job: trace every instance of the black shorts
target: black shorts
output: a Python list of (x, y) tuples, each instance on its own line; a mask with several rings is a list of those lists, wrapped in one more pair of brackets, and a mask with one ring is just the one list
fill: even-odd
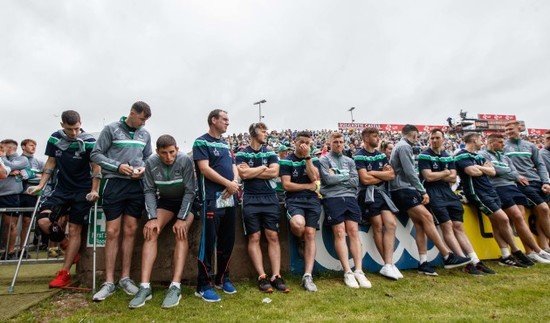
[[(18, 194), (12, 194), (8, 195), (0, 196), (0, 208), (15, 208), (20, 207), (20, 195)], [(7, 215), (14, 216), (18, 216), (18, 212), (13, 212), (9, 213), (4, 213)]]
[(105, 183), (102, 195), (103, 209), (107, 221), (111, 221), (120, 217), (121, 215), (126, 214), (139, 219), (142, 215), (145, 208), (144, 201), (144, 194), (141, 180), (133, 180), (118, 178), (108, 178)]
[(177, 216), (181, 208), (182, 200), (173, 200), (161, 198), (157, 200), (157, 209), (163, 209), (173, 213)]
[[(50, 196), (43, 199), (40, 206), (40, 211), (50, 210), (56, 206), (60, 207), (63, 211), (61, 215), (69, 215), (69, 223), (83, 225), (88, 223), (90, 211), (92, 204), (86, 200), (86, 195), (90, 192), (73, 192), (75, 191), (65, 192), (58, 187), (57, 186)], [(39, 216), (39, 218), (43, 218), (45, 216)]]
[(482, 196), (478, 195), (466, 195), (468, 201), (479, 208), (481, 212), (487, 215), (490, 215), (502, 208), (501, 207), (501, 202), (499, 198), (496, 194), (489, 193)]
[(401, 190), (392, 191), (391, 194), (392, 200), (396, 206), (400, 211), (406, 211), (414, 207), (422, 204), (422, 196), (418, 191), (410, 189), (399, 189)]
[[(20, 194), (20, 207), (30, 207), (34, 208), (38, 199), (38, 197), (33, 195), (25, 194)], [(32, 215), (32, 211), (30, 212), (22, 212), (22, 215), (26, 217), (31, 217)]]
[(534, 182), (529, 182), (528, 186), (519, 185), (518, 188), (527, 198), (530, 204), (533, 206), (549, 202), (549, 195), (545, 194), (542, 190), (542, 183), (537, 181), (538, 182), (532, 181)]
[(511, 207), (515, 205), (520, 205), (527, 206), (529, 203), (527, 197), (520, 191), (516, 185), (506, 185), (508, 186), (494, 187), (498, 195), (502, 205), (502, 209), (506, 209)]
[(260, 231), (262, 228), (274, 231), (278, 231), (279, 227), (280, 212), (278, 199), (276, 194), (274, 193), (269, 195), (254, 195), (246, 194), (243, 196), (242, 209), (242, 215), (244, 226), (245, 235), (253, 234)]
[(325, 214), (325, 225), (337, 225), (345, 221), (353, 221), (359, 223), (361, 219), (361, 210), (359, 206), (355, 197), (336, 197), (332, 198), (323, 198), (323, 206)]
[(375, 190), (373, 194), (374, 198), (374, 202), (369, 203), (365, 202), (365, 198), (366, 190), (363, 190), (359, 193), (357, 201), (359, 205), (362, 212), (362, 217), (367, 218), (378, 216), (381, 214), (381, 211), (388, 210), (389, 212), (390, 209), (386, 202), (380, 193)]
[(320, 200), (316, 197), (299, 197), (295, 198), (287, 199), (285, 203), (287, 211), (287, 219), (290, 220), (293, 216), (300, 215), (304, 216), (305, 222), (305, 226), (317, 229), (319, 229), (319, 223), (321, 211), (321, 205)]
[(429, 205), (428, 203), (428, 208), (435, 217), (435, 224), (438, 225), (444, 223), (448, 221), (459, 222), (463, 222), (463, 218), (464, 210), (461, 202), (457, 198), (449, 201), (432, 201), (431, 199)]

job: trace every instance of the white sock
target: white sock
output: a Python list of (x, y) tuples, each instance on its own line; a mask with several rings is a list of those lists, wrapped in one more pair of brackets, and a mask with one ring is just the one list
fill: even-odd
[(480, 260), (475, 252), (470, 252), (472, 253), (468, 253), (468, 255), (472, 260), (473, 265), (475, 265), (480, 262)]
[(502, 248), (500, 249), (502, 257), (505, 258), (509, 257), (511, 255), (509, 249), (507, 248)]
[(307, 276), (313, 277), (312, 276), (312, 274), (310, 273), (304, 273), (303, 278)]
[(176, 288), (181, 289), (181, 284), (180, 282), (176, 282), (172, 281), (169, 287), (169, 288), (173, 286), (178, 287)]
[(118, 281), (122, 281), (130, 278), (128, 276), (126, 277), (119, 278), (121, 279)]
[(140, 283), (140, 287), (146, 288), (150, 288), (150, 283), (142, 283), (144, 282)]
[(419, 261), (421, 264), (425, 262), (427, 262), (427, 254), (419, 254)]

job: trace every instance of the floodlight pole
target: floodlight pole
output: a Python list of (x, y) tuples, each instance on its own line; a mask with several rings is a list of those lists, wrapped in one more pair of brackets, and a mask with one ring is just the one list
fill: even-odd
[(264, 99), (261, 100), (254, 103), (252, 104), (254, 105), (258, 105), (259, 111), (259, 122), (261, 122), (263, 117), (261, 111), (261, 105), (262, 103), (266, 103), (267, 101)]
[(350, 112), (351, 116), (351, 122), (353, 123), (355, 121), (353, 115), (353, 111), (355, 108), (356, 107), (352, 107), (347, 110)]

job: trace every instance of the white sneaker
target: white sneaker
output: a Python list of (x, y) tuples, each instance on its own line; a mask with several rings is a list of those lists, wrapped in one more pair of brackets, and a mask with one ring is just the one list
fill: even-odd
[(399, 277), (395, 271), (392, 265), (388, 264), (385, 264), (381, 269), (379, 272), (382, 276), (392, 279), (397, 280), (399, 279)]
[(372, 286), (371, 282), (368, 279), (365, 275), (363, 271), (355, 271), (353, 274), (356, 280), (361, 288), (371, 288)]
[(550, 260), (545, 259), (538, 254), (539, 253), (533, 252), (529, 254), (526, 256), (534, 262), (545, 264), (550, 264)]
[(542, 250), (538, 253), (541, 258), (548, 260), (550, 260), (550, 253), (547, 252), (543, 250)]
[(405, 278), (404, 277), (402, 273), (401, 273), (397, 267), (393, 264), (391, 266), (393, 267), (394, 271), (397, 275), (399, 279)]
[(351, 271), (344, 274), (344, 281), (346, 285), (347, 286), (351, 288), (359, 288), (359, 285), (355, 277), (354, 273), (352, 273)]

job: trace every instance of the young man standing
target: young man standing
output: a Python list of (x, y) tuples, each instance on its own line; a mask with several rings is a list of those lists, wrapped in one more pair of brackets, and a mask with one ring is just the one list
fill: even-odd
[(45, 153), (48, 157), (39, 184), (28, 188), (28, 194), (37, 194), (43, 190), (53, 173), (57, 170), (57, 183), (52, 193), (42, 201), (38, 221), (39, 226), (44, 233), (51, 236), (52, 240), (61, 241), (65, 236), (60, 226), (61, 218), (68, 214), (69, 230), (69, 239), (64, 261), (63, 267), (57, 274), (56, 278), (49, 283), (49, 288), (61, 288), (71, 283), (69, 271), (80, 249), (82, 226), (87, 224), (92, 203), (99, 197), (98, 192), (101, 174), (100, 167), (91, 161), (90, 155), (95, 143), (94, 137), (81, 129), (80, 115), (75, 111), (69, 110), (63, 112), (61, 116), (61, 129), (51, 135), (48, 141)]
[(363, 213), (363, 217), (369, 219), (373, 232), (373, 236), (376, 247), (383, 259), (384, 263), (380, 271), (380, 275), (396, 280), (403, 278), (403, 275), (393, 263), (393, 255), (395, 242), (396, 224), (396, 219), (395, 214), (398, 210), (391, 200), (388, 194), (387, 187), (389, 181), (393, 180), (395, 176), (393, 169), (389, 164), (385, 154), (377, 150), (379, 143), (379, 130), (376, 128), (366, 128), (360, 133), (365, 147), (357, 152), (354, 159), (358, 172), (360, 184), (360, 192), (358, 196), (358, 202)]
[(106, 126), (101, 132), (91, 156), (92, 160), (101, 166), (105, 183), (102, 195), (104, 213), (107, 221), (106, 226), (107, 235), (105, 249), (105, 264), (106, 280), (99, 291), (93, 297), (93, 301), (102, 301), (115, 292), (115, 265), (119, 248), (119, 240), (122, 230), (122, 244), (121, 248), (122, 260), (122, 268), (119, 286), (129, 295), (135, 295), (139, 289), (130, 277), (132, 257), (138, 222), (144, 210), (144, 197), (141, 178), (143, 178), (145, 161), (152, 153), (150, 133), (142, 127), (151, 116), (151, 109), (147, 103), (139, 101), (132, 105), (129, 115)]
[(212, 287), (210, 277), (212, 270), (212, 259), (213, 253), (217, 248), (217, 270), (214, 283), (217, 288), (221, 289), (227, 294), (233, 294), (237, 292), (229, 277), (229, 263), (235, 239), (235, 223), (236, 207), (235, 194), (239, 191), (238, 173), (230, 147), (221, 136), (227, 131), (229, 120), (226, 110), (216, 109), (209, 113), (207, 121), (209, 126), (208, 132), (195, 140), (193, 147), (193, 158), (195, 162), (201, 200), (203, 204), (202, 221), (202, 231), (198, 261), (198, 268), (197, 287), (195, 295), (208, 302), (216, 302), (222, 300)]
[(318, 158), (311, 156), (310, 151), (312, 141), (310, 133), (306, 132), (301, 132), (297, 134), (295, 141), (295, 151), (287, 156), (285, 160), (280, 160), (280, 174), (282, 185), (285, 191), (285, 203), (291, 231), (297, 238), (304, 241), (304, 260), (305, 266), (301, 285), (307, 291), (312, 292), (316, 292), (317, 288), (313, 281), (312, 275), (315, 260), (316, 246), (315, 240), (316, 232), (319, 228), (319, 222), (321, 211), (321, 205), (319, 197), (319, 169), (320, 167)]
[[(499, 260), (499, 265), (523, 268), (534, 264), (531, 260), (524, 255), (515, 244), (513, 235), (507, 215), (501, 210), (501, 202), (488, 177), (489, 176), (495, 176), (495, 170), (491, 163), (486, 161), (485, 158), (477, 153), (481, 148), (482, 144), (480, 134), (476, 133), (466, 133), (463, 138), (465, 144), (465, 148), (460, 150), (455, 157), (456, 164), (458, 173), (462, 181), (464, 192), (469, 202), (477, 206), (482, 212), (488, 216), (493, 228), (493, 235), (501, 251), (501, 257)], [(508, 248), (510, 246), (512, 254)]]
[(423, 185), (421, 184), (416, 172), (412, 146), (417, 142), (419, 132), (417, 128), (413, 125), (408, 124), (403, 127), (401, 140), (395, 146), (391, 155), (390, 163), (394, 170), (396, 175), (394, 180), (390, 182), (390, 188), (393, 200), (400, 211), (406, 211), (408, 215), (414, 223), (416, 231), (416, 239), (419, 255), (419, 263), (418, 272), (422, 274), (431, 275), (438, 275), (427, 261), (427, 245), (426, 236), (432, 240), (444, 259), (444, 268), (449, 269), (464, 266), (471, 262), (471, 259), (461, 257), (450, 252), (437, 231), (434, 223), (432, 214), (427, 210), (426, 205), (430, 202), (430, 198)]
[(474, 250), (470, 241), (464, 230), (463, 219), (464, 210), (462, 204), (457, 196), (451, 189), (451, 185), (456, 182), (457, 174), (454, 159), (444, 149), (443, 143), (444, 135), (441, 129), (436, 128), (430, 131), (429, 140), (429, 148), (419, 154), (418, 159), (419, 176), (430, 198), (430, 202), (427, 206), (437, 221), (447, 245), (455, 254), (464, 257), (468, 256), (473, 261), (464, 268), (464, 272), (477, 276), (485, 274), (495, 274), (494, 271), (481, 262)]
[(163, 229), (172, 219), (177, 218), (172, 228), (175, 235), (175, 246), (173, 258), (173, 278), (161, 307), (168, 308), (177, 306), (181, 298), (181, 281), (188, 250), (188, 234), (190, 226), (193, 222), (194, 216), (190, 211), (192, 206), (195, 194), (195, 186), (193, 162), (189, 156), (180, 152), (175, 139), (169, 135), (162, 135), (156, 141), (156, 155), (151, 156), (146, 162), (145, 166), (144, 185), (145, 200), (148, 218), (143, 230), (144, 238), (141, 263), (141, 283), (138, 292), (129, 304), (129, 308), (137, 308), (143, 306), (147, 300), (152, 299), (152, 289), (150, 285), (150, 277), (157, 254), (157, 244), (158, 238)]
[[(344, 145), (344, 139), (342, 133), (334, 132), (330, 136), (330, 144), (331, 150), (327, 155), (320, 157), (321, 174), (321, 193), (323, 197), (323, 205), (326, 217), (324, 222), (332, 227), (335, 249), (344, 271), (344, 283), (351, 288), (371, 288), (372, 286), (362, 270), (362, 248), (358, 232), (358, 223), (361, 218), (361, 211), (357, 202), (356, 197), (359, 181), (357, 170), (353, 159), (343, 155)], [(356, 268), (352, 273), (348, 257), (350, 251)], [(349, 239), (349, 252), (346, 240), (346, 234)]]
[[(281, 260), (281, 254), (278, 234), (280, 214), (279, 205), (275, 190), (274, 178), (278, 177), (279, 169), (277, 154), (268, 150), (265, 145), (267, 137), (267, 126), (263, 123), (254, 123), (248, 128), (251, 139), (251, 144), (236, 154), (236, 161), (238, 173), (243, 182), (244, 190), (242, 208), (242, 214), (245, 234), (248, 238), (248, 252), (254, 267), (258, 274), (258, 286), (260, 291), (269, 293), (273, 291), (273, 286), (276, 290), (286, 293), (290, 291), (280, 274)], [(263, 260), (260, 242), (262, 227), (268, 244), (268, 252), (272, 273), (271, 279), (266, 274), (263, 264)]]

